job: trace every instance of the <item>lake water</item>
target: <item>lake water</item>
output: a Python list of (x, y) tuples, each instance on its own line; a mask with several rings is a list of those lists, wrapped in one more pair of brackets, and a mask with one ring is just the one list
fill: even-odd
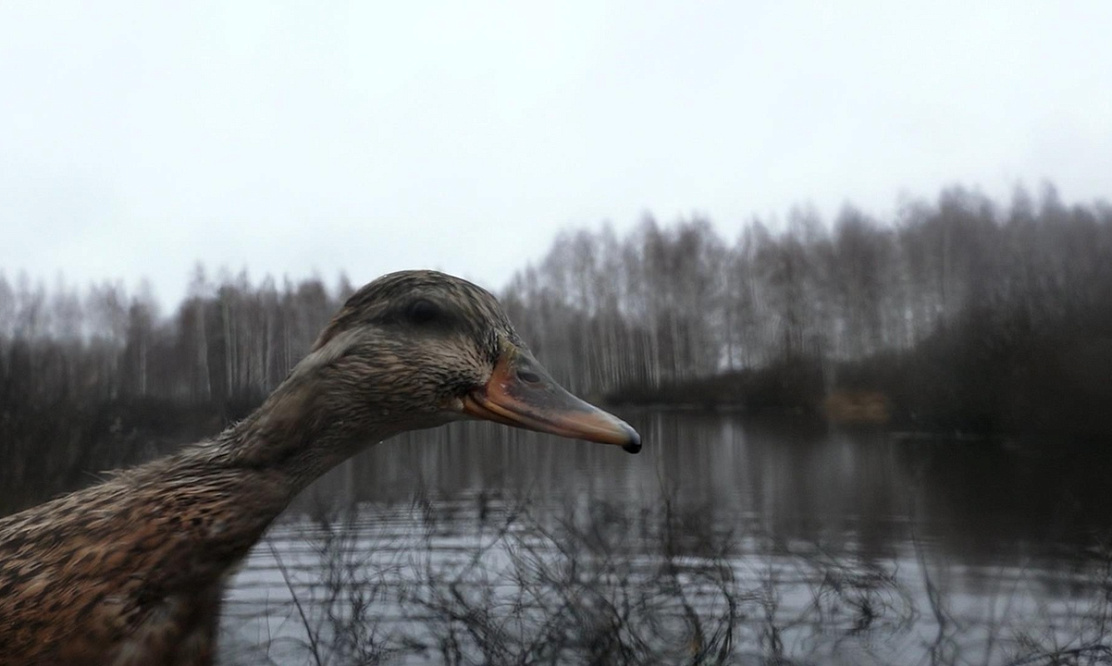
[(464, 424), (389, 440), (337, 469), (301, 496), (232, 580), (222, 631), (223, 663), (276, 663), (959, 663), (963, 664), (1108, 663), (1112, 614), (1112, 521), (1108, 459), (1058, 444), (1041, 453), (1000, 443), (910, 437), (806, 427), (792, 421), (760, 422), (735, 415), (693, 415), (643, 412), (623, 415), (644, 435), (642, 454), (481, 424)]

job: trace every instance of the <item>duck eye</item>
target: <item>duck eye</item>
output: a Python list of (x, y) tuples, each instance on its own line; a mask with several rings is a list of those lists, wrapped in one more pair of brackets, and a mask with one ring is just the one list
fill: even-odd
[(406, 309), (406, 317), (412, 324), (421, 325), (427, 324), (441, 318), (443, 313), (440, 307), (433, 302), (426, 299), (418, 299), (409, 304)]

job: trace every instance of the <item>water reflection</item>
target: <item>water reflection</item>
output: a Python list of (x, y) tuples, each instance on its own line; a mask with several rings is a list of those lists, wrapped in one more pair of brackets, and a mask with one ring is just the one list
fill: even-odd
[(1088, 454), (1062, 452), (1053, 456), (1024, 455), (997, 443), (907, 439), (876, 432), (841, 432), (808, 426), (789, 419), (759, 422), (733, 415), (683, 415), (643, 411), (622, 415), (641, 432), (648, 444), (640, 455), (630, 456), (617, 449), (476, 423), (411, 434), (374, 447), (324, 478), (298, 501), (302, 511), (323, 500), (337, 504), (409, 502), (416, 495), (437, 500), (510, 497), (531, 499), (542, 505), (589, 507), (596, 504), (624, 508), (632, 515), (668, 502), (692, 524), (715, 530), (765, 535), (775, 546), (786, 547), (793, 542), (821, 543), (828, 549), (888, 558), (915, 539), (941, 555), (969, 563), (1015, 565), (1040, 557), (1059, 558), (1078, 555), (1098, 536), (1112, 531), (1107, 463)]
[[(1080, 664), (1107, 654), (1112, 611), (1112, 560), (1106, 483), (1098, 456), (1078, 450), (1036, 457), (1000, 444), (895, 437), (884, 433), (831, 431), (790, 420), (760, 422), (729, 415), (683, 415), (647, 412), (621, 415), (642, 432), (647, 445), (639, 457), (611, 448), (474, 423), (411, 435), (372, 449), (322, 479), (303, 496), (233, 584), (225, 629), (227, 663), (250, 663), (280, 635), (292, 649), (284, 659), (300, 660), (309, 633), (334, 625), (336, 616), (360, 618), (315, 637), (316, 646), (340, 635), (371, 637), (373, 662), (386, 650), (400, 663), (533, 661), (623, 663), (739, 660), (748, 663), (1053, 663), (1065, 656)], [(356, 590), (374, 589), (375, 611), (336, 612), (335, 569), (347, 557), (358, 563), (339, 570), (362, 572)], [(337, 554), (319, 546), (337, 543), (329, 521), (305, 522), (313, 514), (357, 516), (338, 530), (353, 545)], [(306, 630), (296, 619), (307, 607), (314, 620)], [(621, 607), (629, 611), (616, 617), (598, 611)], [(490, 636), (497, 636), (498, 652), (488, 653)], [(462, 642), (444, 646), (443, 635)]]
[[(636, 412), (621, 415), (642, 433), (646, 445), (641, 454), (474, 422), (408, 435), (378, 445), (326, 475), (298, 499), (232, 582), (221, 640), (224, 663), (307, 662), (305, 647), (324, 639), (340, 663), (398, 659), (419, 663), (444, 661), (442, 638), (464, 630), (496, 631), (499, 643), (530, 651), (531, 634), (541, 631), (564, 637), (537, 648), (555, 663), (581, 663), (588, 655), (611, 661), (695, 660), (695, 654), (774, 658), (820, 663), (953, 663), (980, 653), (971, 663), (1017, 663), (1018, 655), (1048, 655), (1053, 645), (1109, 647), (1106, 626), (1112, 626), (1112, 536), (1107, 453), (1062, 447), (1040, 456), (999, 443), (937, 440), (816, 428), (798, 420), (756, 421), (738, 416)], [(465, 663), (497, 663), (473, 640)], [(623, 604), (635, 610), (616, 618), (599, 610)], [(592, 643), (598, 633), (621, 641)]]
[[(233, 583), (225, 626), (226, 663), (253, 663), (262, 644), (272, 659), (275, 636), (291, 650), (277, 660), (303, 661), (306, 645), (333, 645), (340, 661), (499, 663), (538, 661), (558, 663), (720, 663), (1054, 663), (1055, 658), (1105, 655), (1112, 616), (1112, 572), (1102, 475), (1079, 453), (1036, 458), (993, 443), (914, 440), (875, 432), (832, 432), (791, 421), (755, 422), (738, 416), (624, 414), (649, 443), (640, 455), (476, 423), (416, 434), (376, 447), (329, 475), (305, 494)], [(355, 516), (345, 524), (306, 520), (309, 515)], [(360, 578), (337, 593), (336, 572)], [(346, 609), (348, 588), (359, 590), (353, 612)], [(335, 644), (337, 636), (359, 637), (359, 654), (349, 641)], [(1064, 654), (1062, 646), (1083, 645), (1089, 652)]]

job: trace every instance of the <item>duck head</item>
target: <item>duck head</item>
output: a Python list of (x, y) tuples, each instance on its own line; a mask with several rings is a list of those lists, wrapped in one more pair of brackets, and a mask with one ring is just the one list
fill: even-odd
[(619, 446), (635, 454), (641, 447), (639, 434), (625, 422), (575, 397), (556, 383), (523, 343), (493, 295), (470, 282), (435, 271), (404, 271), (383, 276), (354, 293), (318, 338), (309, 356), (292, 372), (291, 380), (313, 377), (305, 384), (331, 405), (327, 413), (375, 436), (435, 426), (459, 419), (481, 419), (542, 432)]

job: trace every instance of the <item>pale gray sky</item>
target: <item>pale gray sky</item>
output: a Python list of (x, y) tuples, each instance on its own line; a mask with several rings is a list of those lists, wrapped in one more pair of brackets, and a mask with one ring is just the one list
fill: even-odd
[(266, 2), (3, 2), (0, 13), (0, 268), (11, 279), (20, 269), (51, 281), (61, 271), (71, 282), (148, 276), (166, 306), (181, 297), (193, 262), (301, 278), (316, 268), (330, 283), (342, 268), (357, 284), (399, 267), (437, 267), (497, 287), (528, 260), (541, 256), (558, 229), (610, 220), (625, 231), (647, 210), (666, 221), (694, 212), (708, 214), (731, 240), (750, 213), (783, 215), (794, 203), (810, 202), (829, 215), (848, 199), (879, 215), (892, 210), (901, 192), (934, 197), (941, 186), (956, 182), (1004, 197), (1016, 182), (1054, 181), (1067, 202), (1112, 196), (1112, 2), (892, 2), (643, 2)]

